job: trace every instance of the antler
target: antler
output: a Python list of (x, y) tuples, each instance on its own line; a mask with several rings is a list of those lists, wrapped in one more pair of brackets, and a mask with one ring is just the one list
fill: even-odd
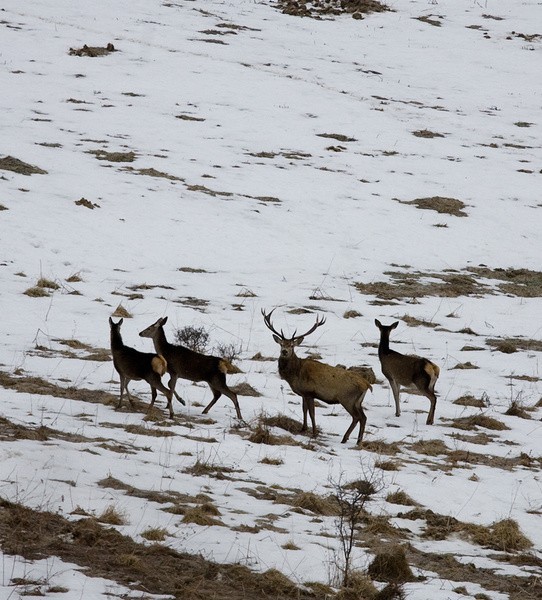
[(302, 338), (303, 338), (315, 331), (315, 330), (326, 322), (326, 318), (323, 316), (321, 317), (317, 317), (315, 324), (305, 333), (301, 335), (297, 336), (296, 336), (294, 331), (294, 337), (293, 335), (292, 340), (296, 340)]
[(265, 325), (276, 335), (282, 339), (282, 341), (286, 339), (284, 335), (282, 329), (280, 333), (274, 328), (271, 322), (271, 317), (275, 309), (272, 309), (267, 315), (265, 311), (262, 307), (261, 312), (263, 316)]
[[(273, 309), (268, 313), (261, 309), (262, 314), (264, 318), (264, 323), (272, 332), (283, 340), (287, 340), (281, 328), (280, 334), (274, 327), (271, 322), (271, 317), (275, 309)], [(301, 335), (296, 335), (296, 331), (294, 331), (294, 335), (289, 339), (293, 341), (300, 339), (310, 334), (314, 331), (319, 327), (325, 323), (326, 319), (322, 316), (323, 317), (317, 317), (315, 324), (305, 333)]]

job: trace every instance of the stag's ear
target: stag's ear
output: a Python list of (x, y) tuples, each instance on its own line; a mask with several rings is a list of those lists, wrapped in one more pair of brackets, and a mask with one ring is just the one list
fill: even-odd
[(276, 343), (281, 344), (282, 341), (280, 337), (276, 335), (273, 335), (273, 338)]
[(294, 346), (299, 346), (303, 341), (305, 336), (301, 336), (294, 339)]

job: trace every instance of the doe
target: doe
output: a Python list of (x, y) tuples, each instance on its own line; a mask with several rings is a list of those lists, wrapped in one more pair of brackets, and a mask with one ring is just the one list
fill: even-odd
[(167, 370), (167, 363), (163, 356), (159, 354), (141, 352), (124, 344), (121, 336), (120, 329), (123, 322), (122, 318), (116, 323), (109, 317), (111, 348), (114, 366), (120, 377), (120, 396), (117, 409), (121, 408), (124, 391), (125, 391), (132, 407), (134, 403), (128, 389), (128, 383), (132, 380), (145, 380), (151, 386), (151, 407), (153, 406), (157, 395), (158, 389), (167, 397), (170, 416), (172, 419), (174, 415), (172, 407), (171, 392), (162, 383), (161, 378)]
[(209, 386), (213, 394), (213, 398), (203, 411), (205, 415), (223, 394), (227, 396), (233, 402), (238, 420), (242, 420), (242, 417), (236, 393), (229, 388), (226, 382), (226, 374), (228, 370), (228, 365), (226, 360), (218, 357), (205, 355), (194, 351), (184, 346), (171, 344), (167, 340), (163, 327), (168, 318), (164, 316), (138, 334), (142, 337), (152, 338), (156, 352), (164, 357), (167, 362), (167, 369), (170, 375), (169, 388), (171, 392), (180, 402), (185, 403), (175, 390), (176, 381), (179, 377), (196, 382), (205, 381)]
[(440, 373), (439, 367), (428, 359), (411, 355), (405, 355), (390, 349), (389, 344), (390, 332), (397, 327), (398, 322), (388, 325), (382, 325), (379, 320), (375, 318), (375, 323), (380, 331), (380, 339), (378, 354), (383, 374), (388, 380), (394, 396), (397, 417), (401, 415), (400, 406), (400, 386), (414, 388), (430, 400), (430, 407), (427, 418), (426, 424), (433, 424), (437, 398), (434, 388)]

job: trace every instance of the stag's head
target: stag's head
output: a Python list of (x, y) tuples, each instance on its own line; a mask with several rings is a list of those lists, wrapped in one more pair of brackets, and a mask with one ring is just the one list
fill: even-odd
[(325, 317), (317, 317), (315, 324), (306, 332), (301, 335), (296, 335), (296, 330), (291, 338), (286, 338), (282, 330), (279, 333), (273, 326), (271, 322), (271, 316), (275, 309), (274, 309), (267, 313), (262, 309), (262, 313), (265, 325), (273, 334), (274, 341), (279, 344), (281, 348), (280, 357), (283, 359), (288, 359), (294, 354), (295, 348), (301, 344), (306, 336), (315, 331), (319, 327), (325, 323)]

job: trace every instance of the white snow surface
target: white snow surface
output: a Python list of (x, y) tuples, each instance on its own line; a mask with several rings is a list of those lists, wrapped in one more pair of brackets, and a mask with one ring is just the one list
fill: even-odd
[[(94, 348), (109, 347), (108, 318), (120, 304), (131, 313), (122, 330), (125, 343), (150, 353), (152, 344), (137, 333), (160, 316), (168, 316), (167, 336), (187, 325), (206, 327), (214, 344), (239, 346), (241, 374), (228, 376), (232, 384), (248, 382), (263, 395), (238, 397), (246, 424), (254, 424), (262, 411), (301, 419), (301, 401), (278, 376), (276, 361), (251, 361), (255, 353), (277, 358), (278, 349), (259, 312), (276, 307), (274, 325), (288, 334), (308, 329), (320, 313), (327, 322), (306, 340), (298, 355), (317, 350), (327, 364), (369, 364), (381, 380), (374, 319), (401, 322), (392, 335), (392, 348), (429, 357), (441, 367), (435, 425), (426, 425), (427, 400), (402, 393), (402, 417), (395, 418), (390, 387), (380, 381), (366, 397), (366, 440), (406, 443), (441, 438), (448, 447), (498, 457), (541, 456), (542, 409), (534, 409), (529, 420), (503, 414), (515, 398), (531, 408), (541, 399), (540, 353), (529, 349), (509, 355), (492, 350), (485, 339), (504, 337), (541, 338), (541, 299), (504, 294), (408, 299), (380, 306), (354, 288), (356, 282), (390, 281), (389, 271), (432, 273), (475, 267), (541, 269), (542, 49), (540, 38), (529, 40), (516, 35), (540, 33), (540, 1), (481, 2), (397, 0), (388, 3), (393, 11), (355, 20), (348, 15), (320, 20), (283, 15), (269, 2), (101, 0), (83, 3), (63, 0), (3, 1), (0, 14), (0, 158), (8, 154), (48, 172), (29, 176), (2, 169), (0, 175), (0, 235), (1, 371), (42, 377), (57, 384), (119, 393), (114, 365), (66, 355), (59, 341), (75, 339)], [(241, 562), (260, 572), (274, 567), (298, 583), (329, 580), (339, 543), (334, 518), (294, 512), (287, 506), (257, 499), (246, 491), (264, 483), (329, 495), (337, 478), (358, 479), (384, 457), (354, 447), (356, 433), (345, 446), (339, 442), (351, 419), (341, 407), (317, 407), (320, 434), (313, 447), (257, 445), (239, 435), (232, 403), (223, 396), (202, 423), (199, 415), (212, 396), (207, 386), (180, 380), (176, 388), (188, 405), (173, 404), (177, 414), (191, 420), (164, 421), (172, 437), (153, 437), (126, 431), (126, 425), (146, 425), (141, 412), (0, 388), (0, 416), (14, 423), (80, 434), (90, 442), (15, 440), (0, 443), (0, 497), (77, 520), (76, 507), (98, 516), (110, 505), (127, 515), (128, 524), (116, 528), (144, 544), (141, 533), (153, 526), (167, 529), (166, 545), (222, 563)], [(486, 525), (512, 517), (533, 543), (533, 553), (542, 558), (542, 485), (536, 469), (462, 465), (442, 470), (443, 457), (424, 457), (404, 448), (398, 471), (383, 471), (384, 489), (369, 504), (370, 513), (393, 516), (405, 508), (384, 501), (389, 491), (404, 490), (422, 506), (466, 522)], [(33, 563), (4, 554), (0, 598), (18, 598), (25, 591), (10, 581), (24, 573), (70, 588), (70, 598), (103, 598), (130, 592), (54, 558)], [(189, 525), (162, 505), (96, 484), (109, 475), (140, 489), (210, 495), (226, 527)], [(482, 411), (452, 403), (464, 394), (489, 398), (484, 413), (508, 425), (484, 447), (454, 438), (448, 420)], [(534, 571), (485, 559), (486, 551), (460, 540), (421, 541), (414, 522), (401, 521), (417, 547), (526, 577)], [(424, 572), (428, 579), (404, 586), (409, 600), (464, 598), (452, 590), (464, 584), (470, 594), (489, 592), (470, 582), (443, 581), (436, 573)], [(457, 198), (466, 203), (464, 218), (399, 203), (434, 196)], [(230, 480), (186, 474), (196, 460), (235, 469)], [(68, 49), (111, 43), (118, 51), (98, 58), (71, 56)], [(231, 527), (251, 525), (273, 512), (282, 531), (241, 532)], [(23, 294), (43, 276), (61, 286), (43, 299)], [(94, 152), (135, 152), (134, 162), (101, 161)], [(130, 387), (144, 403), (150, 399), (149, 385), (135, 381)], [(365, 568), (373, 555), (356, 547), (354, 566)], [(131, 450), (116, 453), (93, 439), (104, 438)], [(410, 327), (400, 319), (407, 315), (435, 325)], [(175, 179), (140, 174), (138, 169), (154, 169)], [(443, 137), (416, 137), (413, 132), (427, 129)], [(264, 456), (284, 461), (279, 467), (261, 463)], [(99, 206), (92, 210), (74, 203), (83, 198)], [(420, 15), (441, 21), (440, 28), (419, 20)], [(470, 360), (478, 369), (452, 369)], [(343, 318), (346, 310), (360, 311), (357, 318)], [(190, 299), (206, 300), (205, 306), (191, 306)], [(320, 136), (342, 134), (352, 141)], [(301, 306), (311, 314), (288, 313)], [(76, 273), (82, 281), (65, 281)]]

